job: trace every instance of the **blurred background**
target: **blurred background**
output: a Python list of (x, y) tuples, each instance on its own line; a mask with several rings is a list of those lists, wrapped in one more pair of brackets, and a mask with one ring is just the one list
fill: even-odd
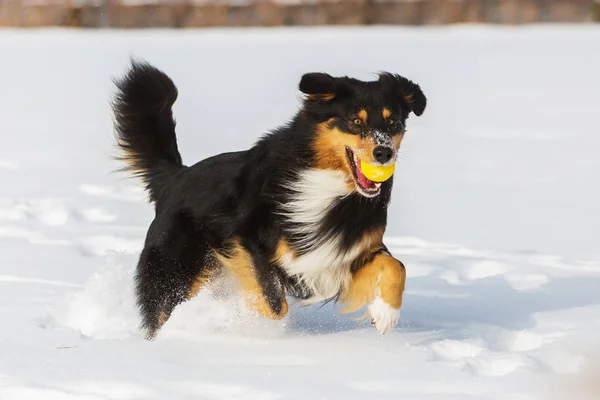
[(0, 0), (0, 26), (23, 26), (28, 27), (59, 26), (99, 28), (115, 27), (123, 28), (158, 27), (181, 28), (227, 26), (237, 27), (252, 26), (351, 25), (391, 24), (416, 25), (434, 25), (456, 23), (478, 23), (517, 24), (543, 22), (579, 23), (600, 20), (600, 2), (596, 0)]

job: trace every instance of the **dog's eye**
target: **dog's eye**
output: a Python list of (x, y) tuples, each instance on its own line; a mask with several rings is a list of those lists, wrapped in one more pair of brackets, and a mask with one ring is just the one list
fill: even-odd
[(362, 120), (358, 118), (354, 118), (352, 122), (356, 125), (360, 125), (362, 124)]
[(387, 122), (388, 125), (391, 126), (395, 125), (395, 121), (392, 119), (388, 119)]

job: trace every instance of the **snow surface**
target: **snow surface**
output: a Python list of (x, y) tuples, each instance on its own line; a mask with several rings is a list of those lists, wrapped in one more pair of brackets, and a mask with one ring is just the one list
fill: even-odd
[[(600, 101), (600, 29), (594, 26), (380, 28), (166, 31), (1, 30), (0, 39), (0, 399), (211, 399), (501, 399), (506, 400), (597, 399), (599, 395), (600, 263), (600, 170), (598, 116)], [(266, 321), (247, 314), (235, 299), (215, 299), (207, 292), (178, 308), (155, 342), (143, 341), (136, 329), (138, 322), (131, 291), (132, 273), (152, 211), (137, 183), (112, 173), (116, 168), (108, 103), (112, 88), (110, 77), (124, 72), (129, 54), (143, 57), (171, 74), (181, 91), (175, 107), (181, 152), (187, 164), (218, 152), (246, 148), (264, 131), (275, 127), (295, 112), (298, 102), (297, 85), (301, 73), (314, 70), (367, 78), (382, 68), (398, 72), (420, 83), (431, 103), (422, 118), (411, 118), (396, 181), (386, 241), (393, 253), (407, 264), (408, 280), (401, 322), (393, 332), (382, 337), (370, 325), (337, 314), (332, 306), (293, 309), (283, 321)]]

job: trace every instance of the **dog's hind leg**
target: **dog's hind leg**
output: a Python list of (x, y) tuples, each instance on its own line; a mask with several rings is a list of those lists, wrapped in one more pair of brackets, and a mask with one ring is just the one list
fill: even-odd
[(282, 319), (288, 313), (288, 305), (285, 295), (285, 290), (277, 271), (277, 267), (273, 265), (265, 258), (260, 255), (259, 251), (249, 244), (242, 244), (239, 239), (233, 239), (227, 249), (217, 254), (219, 261), (235, 279), (238, 283), (247, 306), (252, 310), (265, 317), (272, 319)]
[(142, 328), (146, 330), (146, 339), (153, 339), (159, 330), (169, 318), (174, 308), (179, 304), (193, 297), (215, 273), (216, 264), (209, 247), (203, 239), (191, 219), (182, 213), (172, 221), (172, 226), (166, 231), (155, 226), (151, 227), (148, 240), (139, 260), (136, 275), (136, 283), (137, 301), (142, 317)]
[(169, 293), (167, 289), (169, 285), (165, 284), (165, 270), (170, 266), (167, 266), (161, 251), (160, 247), (146, 247), (142, 252), (138, 264), (136, 278), (137, 303), (139, 307), (142, 321), (141, 326), (146, 332), (146, 339), (154, 339), (157, 332), (169, 317), (166, 306), (169, 301)]
[(201, 265), (197, 262), (189, 262), (185, 264), (180, 261), (173, 261), (170, 257), (166, 257), (161, 248), (153, 247), (144, 250), (140, 259), (136, 278), (138, 303), (142, 319), (142, 327), (146, 332), (146, 339), (154, 339), (160, 329), (169, 318), (172, 312), (177, 305), (194, 297), (213, 275), (215, 271), (206, 265)]

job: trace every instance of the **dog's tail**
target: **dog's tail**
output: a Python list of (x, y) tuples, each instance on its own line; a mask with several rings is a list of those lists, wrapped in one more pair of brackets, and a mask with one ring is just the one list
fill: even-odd
[(151, 201), (156, 201), (166, 180), (184, 167), (177, 145), (172, 107), (178, 97), (178, 91), (172, 80), (163, 72), (145, 62), (132, 60), (131, 67), (121, 79), (114, 80), (117, 92), (111, 104), (114, 116), (115, 137), (120, 153), (117, 159), (128, 164), (120, 170), (131, 172), (143, 180)]

